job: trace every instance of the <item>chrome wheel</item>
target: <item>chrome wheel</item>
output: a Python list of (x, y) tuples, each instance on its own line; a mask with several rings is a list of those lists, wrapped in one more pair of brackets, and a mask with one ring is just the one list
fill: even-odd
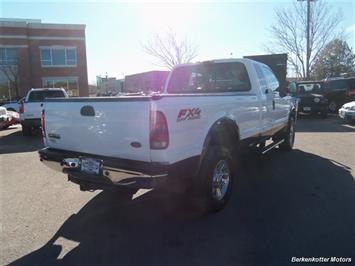
[(220, 160), (216, 165), (213, 172), (212, 183), (212, 194), (215, 199), (220, 201), (221, 200), (225, 197), (226, 193), (227, 193), (230, 182), (231, 174), (230, 169), (226, 160)]

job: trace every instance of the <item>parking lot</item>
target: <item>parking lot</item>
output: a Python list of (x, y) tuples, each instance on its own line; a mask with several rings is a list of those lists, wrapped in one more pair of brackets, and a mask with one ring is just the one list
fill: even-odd
[(112, 192), (81, 192), (77, 185), (67, 182), (66, 175), (54, 172), (40, 163), (37, 152), (42, 146), (41, 136), (23, 137), (19, 125), (0, 132), (0, 207), (1, 229), (0, 264), (25, 265), (221, 265), (284, 265), (290, 263), (292, 257), (351, 257), (354, 261), (355, 233), (355, 126), (342, 123), (336, 116), (326, 119), (305, 117), (298, 120), (295, 148), (292, 152), (286, 153), (274, 150), (263, 156), (252, 154), (243, 157), (242, 176), (237, 182), (232, 198), (226, 208), (217, 214), (203, 215), (199, 213), (193, 201), (182, 200), (181, 194), (162, 189), (138, 191), (133, 198), (122, 199)]

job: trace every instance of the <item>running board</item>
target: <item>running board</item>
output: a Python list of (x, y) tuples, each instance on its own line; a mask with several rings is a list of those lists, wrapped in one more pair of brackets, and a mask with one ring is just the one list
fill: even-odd
[(284, 139), (280, 140), (278, 142), (274, 142), (270, 144), (263, 149), (261, 153), (264, 154), (266, 153), (280, 144), (284, 142)]

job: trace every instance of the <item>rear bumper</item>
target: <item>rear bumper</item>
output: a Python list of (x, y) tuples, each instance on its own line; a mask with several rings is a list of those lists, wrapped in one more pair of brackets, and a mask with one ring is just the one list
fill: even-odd
[(35, 119), (25, 119), (20, 121), (22, 126), (31, 127), (40, 127), (41, 125), (41, 119), (37, 119), (37, 118)]
[[(94, 155), (54, 149), (45, 148), (39, 151), (40, 159), (45, 165), (55, 170), (68, 174), (69, 181), (95, 189), (103, 189), (115, 187), (147, 188), (151, 188), (167, 182), (175, 177), (189, 177), (195, 174), (199, 161), (199, 156), (192, 157), (174, 164), (162, 163), (144, 162)], [(89, 174), (81, 171), (80, 162), (80, 157), (87, 157), (97, 159), (102, 161), (102, 170), (100, 175)], [(67, 162), (75, 162), (73, 165)]]
[(319, 104), (308, 104), (310, 105), (305, 104), (301, 104), (298, 109), (300, 113), (318, 113), (327, 112), (328, 110), (328, 104), (324, 104), (323, 103)]

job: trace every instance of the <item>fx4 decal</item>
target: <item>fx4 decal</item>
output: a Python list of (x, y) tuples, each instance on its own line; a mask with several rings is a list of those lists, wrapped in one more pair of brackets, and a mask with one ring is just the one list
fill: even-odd
[(200, 119), (201, 109), (199, 108), (194, 108), (190, 109), (188, 108), (186, 109), (182, 109), (180, 110), (177, 118), (177, 122), (183, 121), (185, 120), (189, 120)]

